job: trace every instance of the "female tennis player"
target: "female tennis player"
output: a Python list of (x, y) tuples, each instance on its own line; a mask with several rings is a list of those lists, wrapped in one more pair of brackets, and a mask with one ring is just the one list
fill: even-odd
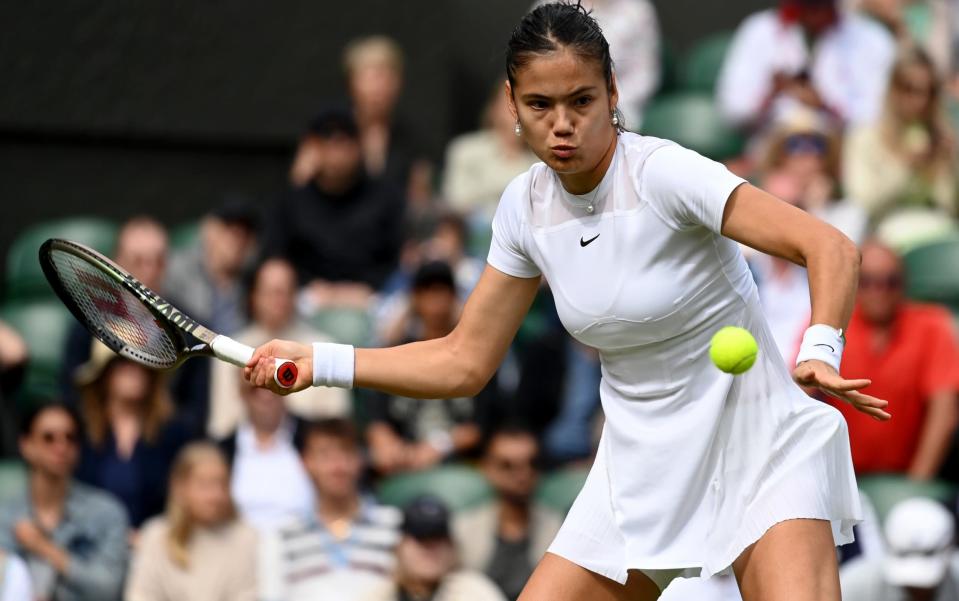
[[(274, 341), (259, 348), (245, 371), (252, 384), (274, 388), (274, 356), (296, 360), (300, 372), (294, 390), (311, 385), (360, 386), (412, 397), (445, 398), (475, 395), (497, 369), (544, 276), (549, 283), (563, 324), (576, 339), (599, 350), (602, 361), (601, 399), (607, 419), (593, 467), (559, 534), (522, 593), (521, 601), (652, 600), (677, 576), (712, 575), (733, 568), (745, 601), (839, 601), (840, 593), (834, 546), (851, 541), (860, 506), (844, 421), (836, 410), (805, 395), (792, 379), (845, 400), (878, 419), (887, 419), (886, 402), (860, 393), (869, 380), (845, 380), (837, 373), (844, 340), (840, 331), (850, 317), (858, 271), (858, 249), (838, 231), (730, 174), (723, 166), (670, 142), (622, 131), (608, 45), (595, 21), (577, 4), (547, 4), (526, 15), (514, 31), (507, 50), (507, 95), (517, 130), (542, 161), (508, 185), (495, 215), (488, 264), (454, 331), (444, 338), (384, 349)], [(761, 313), (756, 288), (736, 242), (807, 266), (812, 299), (812, 325), (807, 331), (791, 379)], [(711, 335), (724, 325), (740, 325), (755, 334), (761, 350), (753, 369), (735, 378), (712, 366), (707, 351)]]

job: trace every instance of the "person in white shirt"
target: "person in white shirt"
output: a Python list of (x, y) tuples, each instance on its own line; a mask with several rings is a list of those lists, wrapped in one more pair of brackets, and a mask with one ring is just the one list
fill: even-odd
[[(861, 512), (845, 422), (837, 409), (806, 396), (793, 380), (845, 400), (876, 419), (888, 419), (887, 402), (859, 392), (869, 380), (846, 380), (838, 374), (844, 328), (852, 311), (859, 258), (857, 247), (836, 229), (733, 176), (725, 167), (671, 142), (621, 131), (609, 48), (595, 20), (578, 4), (554, 3), (533, 10), (515, 28), (507, 48), (508, 99), (518, 132), (543, 161), (507, 187), (494, 220), (489, 263), (453, 331), (444, 337), (385, 349), (275, 341), (259, 347), (244, 372), (254, 385), (274, 388), (275, 357), (295, 360), (300, 370), (294, 391), (313, 385), (361, 386), (424, 399), (476, 393), (494, 375), (544, 278), (549, 282), (562, 323), (578, 341), (598, 349), (602, 365), (600, 393), (606, 419), (597, 456), (585, 484), (557, 536), (522, 592), (520, 601), (626, 600), (653, 601), (673, 578), (735, 571), (744, 601), (840, 601), (835, 545), (849, 542)], [(779, 358), (739, 243), (806, 264), (811, 285), (812, 320), (792, 375)], [(740, 325), (754, 333), (761, 350), (752, 369), (736, 377), (719, 371), (708, 358), (709, 339), (725, 325)]]
[(780, 8), (761, 11), (747, 17), (737, 30), (723, 64), (717, 86), (717, 102), (722, 113), (730, 122), (743, 127), (759, 127), (783, 105), (799, 102), (836, 115), (843, 121), (856, 124), (870, 122), (879, 115), (889, 73), (896, 51), (894, 39), (882, 26), (858, 14), (841, 12), (836, 6), (836, 0), (780, 0)]
[(28, 601), (33, 599), (30, 577), (25, 563), (17, 556), (0, 551), (0, 601)]
[(242, 380), (239, 389), (247, 416), (232, 434), (219, 443), (232, 467), (230, 491), (241, 515), (249, 523), (264, 533), (291, 519), (308, 515), (312, 510), (314, 503), (313, 491), (296, 446), (297, 436), (302, 428), (302, 422), (289, 414), (286, 410), (283, 397), (268, 390), (254, 388)]

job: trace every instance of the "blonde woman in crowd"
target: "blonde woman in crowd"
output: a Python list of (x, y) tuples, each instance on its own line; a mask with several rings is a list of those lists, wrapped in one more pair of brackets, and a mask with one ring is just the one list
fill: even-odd
[(125, 601), (256, 601), (256, 561), (257, 539), (253, 529), (238, 519), (229, 492), (229, 476), (227, 464), (220, 450), (210, 443), (195, 443), (183, 448), (173, 467), (170, 485), (170, 499), (165, 516), (152, 520), (144, 527), (138, 552), (134, 559), (125, 594)]
[(896, 212), (907, 210), (911, 213), (925, 215), (922, 222), (900, 227), (898, 236), (921, 236), (929, 228), (937, 229), (956, 214), (957, 202), (956, 193), (954, 137), (942, 109), (941, 83), (931, 60), (923, 51), (914, 49), (905, 53), (898, 59), (891, 76), (883, 115), (878, 122), (851, 131), (845, 145), (843, 161), (843, 185), (848, 196), (866, 209), (874, 221), (878, 222)]

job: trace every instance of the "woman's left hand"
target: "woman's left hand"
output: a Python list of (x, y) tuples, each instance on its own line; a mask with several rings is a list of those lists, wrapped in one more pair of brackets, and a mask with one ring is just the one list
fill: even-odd
[(888, 401), (864, 394), (860, 390), (870, 385), (872, 380), (866, 379), (846, 380), (836, 370), (824, 362), (816, 360), (809, 360), (803, 362), (796, 367), (793, 373), (794, 380), (802, 386), (818, 388), (827, 394), (850, 403), (858, 410), (881, 421), (891, 420), (891, 415), (882, 409), (888, 406)]

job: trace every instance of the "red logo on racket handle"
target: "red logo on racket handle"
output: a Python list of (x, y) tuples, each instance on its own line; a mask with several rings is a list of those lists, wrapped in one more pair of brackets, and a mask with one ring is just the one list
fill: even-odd
[(294, 362), (290, 361), (286, 361), (278, 367), (275, 373), (275, 380), (280, 387), (289, 388), (293, 386), (297, 380), (298, 370)]

